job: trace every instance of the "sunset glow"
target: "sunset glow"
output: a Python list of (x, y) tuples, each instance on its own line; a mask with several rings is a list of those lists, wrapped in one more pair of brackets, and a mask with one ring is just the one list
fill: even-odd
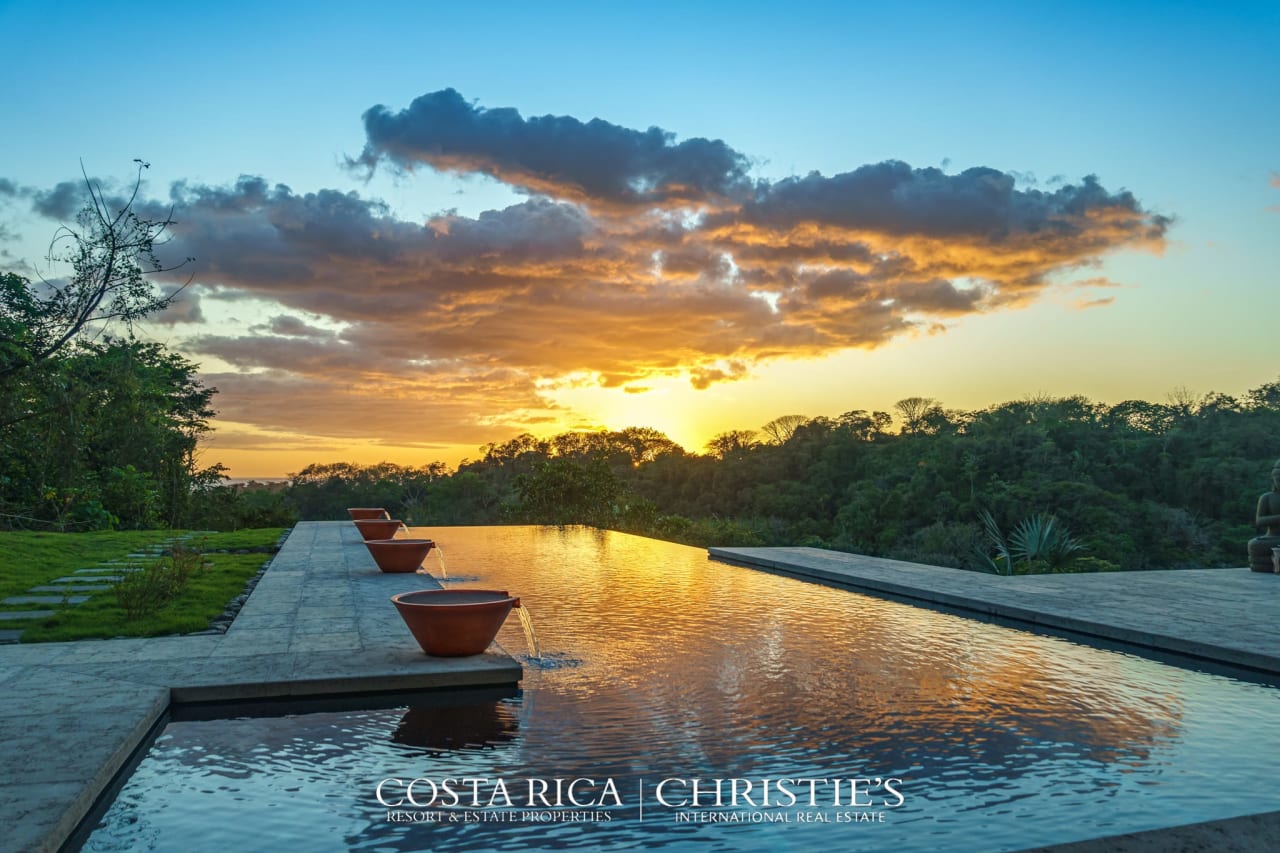
[[(456, 463), (518, 433), (652, 426), (694, 452), (722, 430), (754, 429), (780, 415), (890, 409), (902, 397), (931, 396), (949, 407), (974, 408), (1035, 394), (1159, 400), (1175, 388), (1236, 393), (1277, 377), (1274, 330), (1280, 250), (1280, 164), (1275, 110), (1277, 7), (1166, 7), (1120, 19), (1106, 3), (1037, 11), (1014, 5), (969, 9), (960, 21), (941, 3), (870, 12), (840, 4), (720, 21), (714, 6), (646, 5), (646, 28), (632, 26), (634, 13), (565, 3), (543, 11), (512, 3), (497, 13), (405, 5), (385, 20), (352, 21), (335, 6), (198, 15), (142, 4), (141, 26), (182, 34), (180, 45), (157, 37), (149, 63), (166, 71), (138, 94), (95, 72), (78, 43), (125, 45), (138, 25), (93, 5), (22, 3), (0, 6), (0, 23), (14, 47), (0, 101), (25, 130), (0, 137), (0, 267), (29, 276), (61, 274), (42, 259), (50, 234), (83, 204), (79, 163), (112, 194), (126, 188), (134, 156), (152, 161), (140, 210), (177, 219), (164, 259), (196, 259), (163, 284), (191, 281), (174, 309), (144, 331), (200, 363), (219, 413), (204, 455), (239, 477), (279, 477), (317, 461)], [(64, 45), (50, 74), (32, 72), (50, 45)]]

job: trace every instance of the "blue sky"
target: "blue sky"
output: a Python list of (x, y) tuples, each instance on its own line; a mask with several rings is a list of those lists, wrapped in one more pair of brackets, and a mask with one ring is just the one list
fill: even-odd
[[(656, 125), (681, 140), (719, 140), (749, 161), (750, 179), (776, 182), (818, 171), (826, 178), (890, 160), (955, 175), (984, 166), (1017, 179), (1019, 189), (1052, 192), (1094, 175), (1109, 194), (1131, 193), (1141, 211), (1173, 220), (1155, 246), (1124, 239), (1043, 270), (1051, 286), (1016, 304), (935, 318), (947, 331), (840, 340), (824, 348), (690, 352), (686, 371), (640, 357), (630, 385), (601, 385), (600, 341), (559, 339), (564, 358), (513, 363), (526, 390), (497, 387), (453, 407), (411, 382), (392, 382), (415, 424), (440, 414), (435, 430), (389, 422), (368, 454), (397, 461), (457, 460), (483, 443), (530, 430), (641, 424), (662, 429), (693, 450), (720, 429), (753, 428), (780, 414), (833, 415), (855, 408), (888, 408), (902, 396), (932, 396), (949, 406), (974, 408), (1030, 394), (1082, 394), (1098, 400), (1158, 399), (1175, 388), (1237, 394), (1277, 378), (1274, 319), (1280, 306), (1280, 109), (1280, 3), (1135, 3), (879, 4), (835, 3), (455, 4), (117, 4), (0, 2), (7, 56), (0, 101), (12, 129), (0, 138), (0, 177), (37, 190), (77, 177), (81, 159), (92, 175), (128, 180), (133, 157), (149, 160), (148, 191), (164, 200), (173, 181), (227, 189), (243, 174), (286, 185), (298, 196), (330, 189), (386, 202), (395, 221), (420, 224), (444, 210), (472, 219), (528, 200), (530, 191), (469, 168), (452, 175), (421, 161), (404, 173), (383, 162), (369, 178), (342, 165), (368, 142), (361, 115), (377, 103), (397, 113), (420, 96), (451, 88), (479, 109), (514, 108), (522, 117), (561, 116), (641, 131)], [(201, 298), (205, 324), (163, 324), (153, 334), (194, 355), (217, 381), (223, 426), (212, 450), (239, 474), (270, 475), (351, 454), (351, 425), (326, 422), (324, 394), (311, 388), (307, 423), (256, 418), (236, 374), (296, 370), (297, 363), (248, 360), (241, 340), (235, 361), (207, 339), (245, 329), (287, 315), (342, 333), (353, 316), (320, 316), (314, 303), (259, 287), (234, 299)], [(0, 266), (37, 260), (55, 226), (15, 198), (0, 201)], [(737, 379), (696, 388), (690, 377), (745, 364)], [(349, 405), (347, 376), (332, 385), (331, 410)], [(1067, 286), (1080, 280), (1106, 280), (1106, 288)], [(214, 282), (207, 268), (196, 268), (196, 283)]]

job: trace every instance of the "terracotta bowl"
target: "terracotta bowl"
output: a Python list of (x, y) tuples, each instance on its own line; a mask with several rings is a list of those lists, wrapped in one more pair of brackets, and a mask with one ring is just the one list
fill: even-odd
[(404, 523), (398, 519), (358, 519), (353, 522), (359, 530), (364, 540), (385, 540), (393, 538)]
[(352, 520), (371, 519), (388, 519), (390, 516), (386, 509), (382, 508), (363, 507), (357, 508), (347, 508), (347, 512)]
[(412, 591), (393, 596), (391, 600), (422, 649), (428, 655), (446, 657), (469, 656), (483, 653), (493, 640), (512, 608), (519, 605), (519, 599), (511, 596), (505, 591), (477, 589), (449, 589)]
[(366, 540), (365, 544), (380, 570), (385, 573), (402, 573), (415, 572), (422, 566), (422, 562), (434, 546), (433, 539), (381, 539), (379, 540)]

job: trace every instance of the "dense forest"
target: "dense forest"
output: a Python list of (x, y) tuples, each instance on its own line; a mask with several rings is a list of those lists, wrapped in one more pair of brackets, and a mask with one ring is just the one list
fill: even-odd
[(283, 489), (243, 489), (223, 484), (221, 465), (199, 465), (199, 441), (211, 428), (213, 390), (199, 382), (198, 366), (162, 346), (133, 338), (133, 323), (167, 306), (175, 297), (154, 287), (148, 276), (163, 271), (152, 250), (172, 221), (135, 216), (131, 200), (112, 206), (86, 177), (89, 201), (73, 225), (59, 229), (48, 256), (70, 268), (66, 278), (33, 281), (14, 272), (0, 274), (0, 526), (15, 529), (87, 530), (108, 528), (277, 526), (301, 519), (344, 519), (347, 505), (381, 506), (416, 525), (523, 523), (594, 525), (699, 545), (808, 545), (1002, 573), (1244, 565), (1256, 499), (1280, 450), (1280, 382), (1266, 384), (1238, 398), (1216, 393), (1197, 399), (1182, 391), (1164, 403), (1128, 401), (1108, 406), (1079, 397), (1022, 399), (971, 412), (945, 409), (931, 398), (899, 400), (892, 413), (852, 410), (836, 417), (781, 416), (757, 429), (725, 432), (692, 454), (652, 428), (567, 433), (544, 439), (527, 434), (479, 449), (481, 456), (457, 466), (315, 464), (294, 475)]
[(1132, 400), (1109, 406), (1077, 397), (1012, 401), (978, 411), (948, 411), (929, 398), (904, 398), (889, 412), (851, 411), (834, 418), (782, 416), (754, 431), (725, 432), (711, 441), (705, 454), (691, 454), (660, 433), (647, 428), (568, 434), (542, 439), (529, 435), (481, 448), (481, 457), (457, 467), (335, 464), (313, 465), (293, 476), (285, 489), (227, 495), (221, 524), (236, 523), (235, 516), (340, 519), (348, 505), (381, 506), (417, 525), (515, 523), (588, 524), (700, 545), (809, 545), (941, 565), (1000, 571), (1077, 571), (1244, 565), (1256, 501), (1280, 448), (1280, 385), (1279, 381), (1250, 391), (1241, 399), (1213, 393), (1197, 401), (1182, 393), (1164, 404)]
[(132, 195), (121, 203), (109, 202), (95, 182), (84, 179), (89, 200), (72, 223), (59, 228), (50, 244), (47, 263), (67, 270), (64, 276), (34, 279), (14, 272), (0, 273), (0, 524), (7, 528), (70, 530), (183, 526), (202, 513), (199, 503), (203, 490), (220, 481), (220, 467), (198, 465), (198, 441), (210, 428), (212, 390), (196, 378), (197, 365), (158, 344), (135, 339), (133, 324), (171, 305), (177, 292), (158, 289), (149, 277), (175, 268), (163, 268), (153, 250), (173, 221), (142, 218), (132, 209), (146, 164), (140, 164)]

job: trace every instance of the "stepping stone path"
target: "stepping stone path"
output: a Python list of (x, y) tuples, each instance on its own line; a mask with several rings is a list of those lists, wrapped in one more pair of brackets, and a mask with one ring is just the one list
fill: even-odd
[(27, 611), (0, 612), (0, 621), (15, 621), (21, 619), (32, 619), (45, 618), (55, 615), (55, 611), (49, 610), (25, 610)]
[(38, 586), (31, 588), (30, 592), (49, 593), (57, 593), (62, 594), (69, 593), (92, 592), (107, 590), (111, 589), (111, 584), (107, 583), (97, 584), (77, 584), (71, 583), (55, 584)]
[[(158, 558), (175, 543), (186, 541), (205, 532), (195, 532), (182, 536), (165, 539), (160, 544), (149, 546), (120, 558), (104, 561), (97, 566), (75, 569), (73, 575), (54, 579), (49, 584), (33, 587), (26, 595), (13, 596), (0, 600), (0, 623), (43, 619), (56, 615), (57, 609), (24, 610), (4, 610), (2, 605), (41, 604), (56, 607), (75, 606), (90, 599), (92, 593), (110, 590), (113, 583), (122, 579), (127, 573), (141, 570), (150, 562)], [(22, 629), (0, 629), (0, 644), (18, 643), (21, 639)]]
[(15, 596), (4, 599), (3, 604), (48, 604), (53, 605), (64, 604), (78, 604), (88, 600), (89, 596), (33, 595)]

